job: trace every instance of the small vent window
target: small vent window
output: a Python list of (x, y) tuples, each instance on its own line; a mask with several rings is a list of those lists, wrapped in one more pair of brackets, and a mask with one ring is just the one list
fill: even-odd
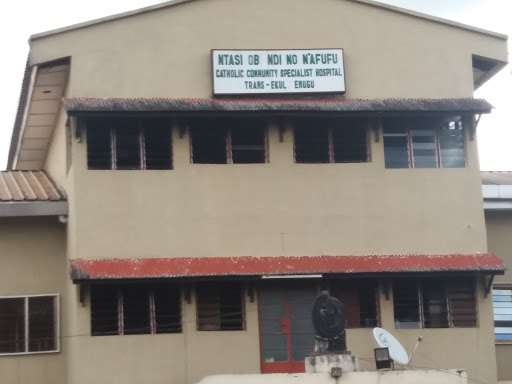
[(194, 119), (190, 121), (190, 131), (192, 151), (192, 162), (203, 164), (235, 164), (264, 163), (267, 161), (266, 156), (266, 136), (264, 122), (257, 119), (252, 120), (248, 119), (234, 118), (228, 119)]
[(469, 278), (450, 278), (452, 279), (396, 280), (393, 287), (395, 323), (395, 328), (437, 328), (460, 327), (475, 327), (477, 320), (476, 302), (473, 281)]
[(151, 118), (92, 118), (87, 121), (87, 141), (88, 169), (95, 170), (104, 169), (129, 170), (152, 169), (172, 169), (172, 139), (170, 121), (165, 119)]
[(181, 332), (181, 301), (180, 290), (174, 285), (128, 285), (124, 286), (106, 285), (96, 285), (91, 287), (91, 332), (93, 336), (177, 333)]
[(336, 119), (327, 119), (323, 118), (313, 119), (302, 119), (294, 121), (295, 157), (295, 163), (343, 163), (368, 162), (368, 146), (366, 132), (366, 120), (354, 118)]
[(245, 327), (243, 297), (243, 288), (241, 284), (201, 284), (196, 287), (197, 314), (198, 326), (198, 330), (203, 331), (226, 331), (243, 330)]

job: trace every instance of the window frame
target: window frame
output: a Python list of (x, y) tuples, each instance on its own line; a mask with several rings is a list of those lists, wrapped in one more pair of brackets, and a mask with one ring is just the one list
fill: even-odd
[[(220, 121), (227, 121), (226, 125), (223, 127), (225, 130), (225, 145), (226, 163), (214, 163), (194, 162), (194, 149), (193, 136), (192, 132), (194, 128), (190, 121), (187, 124), (187, 128), (189, 140), (189, 144), (190, 164), (211, 165), (223, 165), (227, 164), (244, 165), (249, 165), (266, 164), (270, 163), (269, 154), (269, 143), (268, 124), (265, 120), (261, 122), (261, 128), (264, 138), (263, 150), (264, 152), (264, 162), (247, 163), (241, 162), (234, 163), (233, 160), (232, 130), (237, 128), (233, 128), (231, 120), (234, 119), (243, 119), (239, 117), (240, 118), (225, 118), (227, 119), (217, 118)], [(242, 149), (234, 149), (238, 151)], [(212, 120), (216, 120), (214, 117)]]
[[(440, 127), (430, 128), (434, 131), (435, 149), (436, 153), (435, 155), (436, 167), (415, 167), (414, 161), (413, 138), (411, 131), (418, 131), (422, 128), (416, 129), (413, 127), (408, 126), (405, 128), (405, 133), (401, 134), (397, 133), (390, 133), (386, 134), (385, 119), (383, 119), (381, 125), (382, 129), (382, 133), (385, 169), (462, 169), (467, 168), (468, 164), (466, 136), (465, 119), (463, 115), (455, 115), (460, 119), (460, 123), (462, 135), (462, 147), (464, 158), (464, 165), (460, 167), (443, 167), (441, 143), (440, 138)], [(400, 136), (407, 138), (407, 149), (408, 167), (386, 167), (385, 142), (385, 137), (398, 137)], [(401, 117), (407, 122), (408, 117)], [(422, 116), (416, 117), (418, 120)]]
[[(141, 285), (147, 292), (148, 296), (147, 296), (149, 307), (148, 311), (149, 315), (148, 323), (149, 325), (149, 332), (137, 333), (125, 333), (125, 328), (124, 319), (125, 315), (124, 308), (124, 299), (123, 288), (129, 287), (129, 284), (121, 284), (118, 286), (114, 286), (117, 296), (117, 333), (93, 333), (92, 321), (92, 295), (89, 295), (90, 299), (90, 335), (94, 337), (117, 336), (155, 335), (172, 334), (183, 334), (183, 291), (181, 287), (177, 285), (170, 285), (168, 286), (178, 290), (180, 319), (179, 331), (175, 332), (158, 332), (158, 326), (156, 320), (157, 316), (155, 302), (155, 286), (151, 285), (147, 286)], [(100, 286), (103, 284), (98, 284), (95, 286)]]
[[(371, 279), (334, 279), (329, 282), (329, 294), (339, 300), (344, 306), (347, 313), (348, 314), (346, 328), (349, 329), (371, 329), (375, 327), (380, 327), (382, 321), (379, 292), (380, 290), (380, 285), (378, 281)], [(362, 326), (364, 312), (361, 311), (361, 296), (363, 295), (365, 287), (370, 287), (373, 291), (373, 298), (375, 306), (375, 325)], [(357, 302), (357, 321), (355, 321), (354, 309), (346, 304), (354, 303), (354, 301)], [(344, 292), (347, 296), (343, 299), (342, 295)]]
[[(174, 140), (173, 133), (174, 131), (171, 119), (168, 121), (169, 125), (166, 129), (169, 129), (169, 139), (170, 143), (169, 152), (170, 168), (147, 168), (147, 163), (146, 154), (147, 150), (145, 142), (146, 140), (146, 127), (143, 123), (144, 121), (159, 120), (167, 120), (162, 118), (154, 117), (138, 118), (134, 117), (136, 127), (138, 132), (139, 158), (139, 168), (133, 169), (118, 169), (117, 162), (117, 131), (119, 128), (114, 122), (111, 126), (103, 129), (108, 129), (110, 141), (110, 168), (106, 169), (101, 169), (91, 168), (87, 165), (87, 171), (138, 171), (142, 170), (147, 171), (169, 171), (174, 169)], [(88, 156), (89, 152), (88, 147), (88, 136), (90, 120), (85, 121), (86, 141), (87, 150), (86, 148), (87, 164), (89, 159)], [(116, 122), (116, 117), (108, 117), (104, 119), (110, 119)], [(128, 117), (124, 117), (126, 120)]]
[[(194, 290), (195, 299), (196, 319), (196, 332), (242, 332), (247, 331), (247, 316), (246, 301), (245, 297), (246, 293), (246, 286), (242, 281), (238, 284), (240, 288), (241, 310), (241, 329), (221, 329), (219, 326), (219, 329), (200, 329), (200, 319), (198, 293), (198, 287), (202, 287), (213, 286), (218, 285), (219, 286), (231, 284), (232, 285), (237, 285), (236, 281), (232, 283), (218, 282), (206, 282), (195, 285)], [(219, 308), (219, 323), (223, 313), (220, 313), (220, 306)]]
[[(475, 311), (475, 325), (471, 326), (455, 326), (454, 323), (452, 305), (448, 290), (450, 289), (449, 284), (449, 278), (438, 278), (430, 279), (421, 278), (417, 279), (407, 279), (416, 284), (416, 291), (418, 299), (417, 303), (419, 320), (418, 319), (419, 327), (397, 327), (396, 312), (395, 287), (395, 282), (401, 280), (395, 280), (392, 285), (393, 305), (393, 317), (395, 329), (432, 329), (473, 328), (479, 328), (478, 290), (478, 286), (474, 279), (470, 278), (471, 279), (473, 299)], [(447, 327), (425, 327), (425, 314), (426, 313), (424, 295), (424, 286), (425, 282), (432, 284), (436, 281), (442, 281), (444, 292), (443, 300), (446, 306), (446, 319)], [(401, 279), (406, 280), (407, 278)]]
[[(501, 340), (496, 338), (496, 331), (495, 333), (496, 325), (496, 321), (494, 317), (495, 316), (494, 309), (494, 293), (493, 296), (493, 325), (495, 341), (496, 344), (512, 344), (512, 336), (508, 339)], [(512, 285), (510, 284), (497, 284), (492, 286), (492, 293), (495, 289), (498, 290), (509, 290), (510, 292), (511, 297), (512, 295)], [(511, 315), (512, 313), (512, 307), (511, 309)], [(507, 321), (512, 323), (512, 319), (511, 321)], [(508, 320), (504, 320), (502, 321), (506, 321)], [(506, 327), (504, 328), (508, 328), (510, 327)]]
[(341, 120), (358, 119), (356, 118), (347, 117), (338, 119), (334, 118), (316, 118), (319, 120), (325, 120), (327, 131), (328, 156), (329, 160), (328, 162), (302, 162), (297, 161), (296, 138), (296, 124), (293, 124), (292, 130), (293, 134), (293, 160), (294, 164), (313, 164), (317, 165), (322, 164), (363, 164), (372, 162), (372, 151), (370, 133), (371, 123), (368, 118), (358, 118), (364, 121), (364, 134), (365, 138), (364, 142), (366, 147), (366, 159), (362, 161), (336, 161), (335, 155), (336, 153), (335, 149), (334, 132), (337, 129), (344, 129), (341, 125), (333, 126), (334, 122), (337, 120), (343, 121)]
[[(60, 294), (56, 293), (51, 293), (47, 294), (22, 295), (4, 296), (0, 296), (0, 300), (5, 299), (17, 299), (21, 298), (24, 299), (24, 322), (25, 326), (24, 335), (24, 344), (26, 351), (24, 352), (14, 352), (0, 353), (0, 357), (5, 356), (32, 355), (39, 354), (58, 353), (61, 351), (60, 344)], [(55, 332), (54, 336), (55, 340), (55, 349), (46, 351), (28, 351), (30, 340), (28, 336), (30, 335), (29, 326), (29, 307), (28, 302), (31, 297), (52, 297), (54, 306), (54, 320)]]

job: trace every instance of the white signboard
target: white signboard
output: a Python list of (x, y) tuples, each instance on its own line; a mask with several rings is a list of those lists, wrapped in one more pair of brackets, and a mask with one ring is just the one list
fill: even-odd
[(212, 50), (213, 90), (214, 95), (259, 94), (308, 93), (345, 93), (345, 80), (343, 56), (343, 49), (306, 49), (302, 50)]

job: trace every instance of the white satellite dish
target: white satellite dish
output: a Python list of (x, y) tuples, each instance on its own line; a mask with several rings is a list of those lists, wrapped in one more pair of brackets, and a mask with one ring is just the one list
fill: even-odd
[(373, 334), (376, 341), (381, 348), (389, 348), (389, 356), (397, 363), (401, 365), (408, 365), (410, 360), (405, 349), (400, 343), (392, 334), (385, 330), (377, 327), (373, 329)]

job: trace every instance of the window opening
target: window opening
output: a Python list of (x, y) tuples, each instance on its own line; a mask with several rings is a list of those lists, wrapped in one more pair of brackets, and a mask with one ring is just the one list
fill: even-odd
[(0, 298), (0, 354), (30, 353), (41, 352), (49, 352), (58, 350), (57, 331), (57, 296), (54, 295), (42, 296), (8, 297)]
[(197, 317), (198, 330), (203, 331), (222, 331), (245, 330), (243, 294), (243, 288), (241, 284), (231, 284), (223, 283), (215, 284), (201, 284), (196, 287)]
[(368, 145), (366, 129), (366, 120), (356, 118), (334, 119), (319, 118), (315, 119), (309, 118), (294, 121), (295, 157), (295, 163), (343, 163), (364, 162), (368, 161)]
[(501, 287), (497, 286), (493, 288), (493, 303), (494, 321), (495, 337), (497, 341), (512, 341), (512, 287)]
[(190, 121), (190, 129), (192, 153), (192, 163), (212, 164), (263, 163), (267, 162), (266, 155), (266, 132), (263, 121), (256, 119), (251, 120), (238, 118), (222, 119), (194, 119)]
[(95, 285), (91, 287), (91, 334), (95, 336), (118, 335), (177, 333), (181, 333), (181, 296), (179, 288), (171, 285), (150, 285), (149, 286), (135, 285), (118, 286), (114, 285)]
[(87, 120), (87, 139), (88, 169), (94, 170), (105, 169), (129, 170), (148, 169), (172, 169), (172, 133), (169, 120), (156, 118), (92, 118)]
[(462, 126), (462, 121), (460, 117), (449, 117), (435, 118), (423, 117), (421, 118), (389, 118), (384, 120), (384, 147), (386, 168), (456, 168), (465, 166), (464, 137)]
[(418, 281), (406, 279), (395, 281), (393, 287), (394, 307), (395, 327), (403, 329), (412, 328), (436, 328), (459, 327), (475, 327), (477, 320), (476, 302), (473, 281), (469, 278), (452, 278), (450, 279), (427, 279)]
[(332, 280), (331, 285), (332, 295), (341, 301), (345, 308), (348, 316), (347, 321), (347, 328), (372, 328), (378, 326), (379, 320), (377, 294), (377, 285), (375, 280)]

